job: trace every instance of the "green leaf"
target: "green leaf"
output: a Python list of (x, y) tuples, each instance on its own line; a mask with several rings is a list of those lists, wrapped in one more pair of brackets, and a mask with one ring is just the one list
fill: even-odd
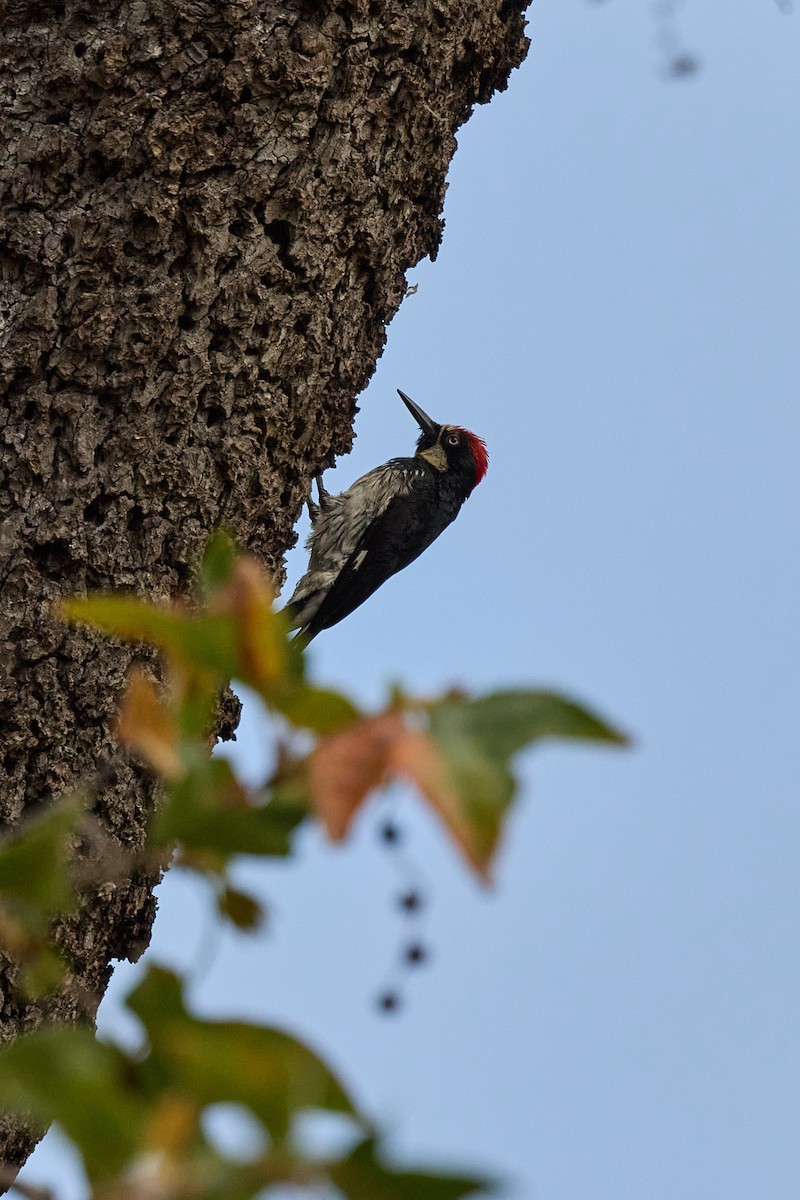
[(42, 1124), (57, 1120), (80, 1148), (89, 1174), (94, 1179), (106, 1177), (120, 1170), (134, 1152), (146, 1118), (144, 1098), (137, 1090), (135, 1083), (136, 1067), (118, 1049), (96, 1041), (93, 1033), (87, 1028), (41, 1028), (0, 1050), (0, 1108), (27, 1116)]
[(332, 690), (301, 684), (276, 695), (271, 700), (272, 706), (282, 713), (295, 727), (307, 729), (324, 736), (342, 730), (356, 721), (360, 715), (359, 710), (343, 695)]
[(454, 1176), (397, 1170), (383, 1164), (376, 1156), (376, 1144), (372, 1138), (360, 1143), (346, 1159), (329, 1165), (330, 1176), (335, 1185), (348, 1200), (456, 1200), (484, 1192), (491, 1186), (489, 1181), (478, 1177)]
[(86, 598), (73, 598), (62, 602), (62, 613), (67, 619), (84, 623), (125, 640), (152, 643), (188, 666), (208, 669), (226, 682), (237, 673), (238, 661), (236, 631), (231, 617), (220, 614), (191, 615), (188, 611), (156, 605), (134, 596), (97, 594)]
[(31, 998), (54, 991), (62, 981), (67, 969), (66, 962), (51, 943), (53, 919), (59, 914), (66, 914), (74, 908), (76, 900), (70, 877), (69, 867), (72, 838), (83, 811), (83, 804), (76, 798), (62, 799), (37, 817), (27, 820), (13, 835), (0, 842), (0, 950), (20, 968), (16, 980), (18, 991)]
[(23, 905), (33, 918), (36, 913), (43, 922), (72, 907), (74, 900), (68, 869), (71, 838), (82, 813), (82, 804), (76, 799), (66, 800), (62, 799), (34, 819), (28, 821), (11, 837), (0, 842), (0, 900), (7, 904)]
[(237, 1022), (205, 1021), (190, 1016), (184, 1008), (178, 977), (162, 969), (151, 968), (128, 999), (128, 1005), (145, 1024), (153, 1055), (158, 1061), (162, 1079), (203, 1106), (220, 1102), (243, 1103), (264, 1123), (276, 1145), (287, 1137), (295, 1113), (307, 1109), (324, 1109), (354, 1115), (354, 1109), (342, 1085), (326, 1065), (306, 1045), (278, 1030)]
[(55, 949), (42, 939), (39, 943), (29, 948), (27, 953), (21, 964), (22, 973), (19, 982), (19, 990), (30, 999), (44, 996), (55, 991), (59, 988), (68, 972), (67, 961)]
[(251, 895), (227, 886), (218, 898), (218, 909), (222, 917), (229, 921), (240, 930), (250, 932), (258, 930), (263, 924), (265, 917), (265, 912), (260, 902)]
[(198, 571), (198, 589), (202, 600), (207, 601), (227, 584), (232, 576), (237, 555), (237, 545), (232, 535), (224, 529), (214, 531), (208, 539)]
[(481, 876), (486, 877), (502, 833), (504, 820), (515, 796), (516, 784), (509, 762), (520, 750), (546, 737), (585, 739), (621, 744), (625, 737), (586, 709), (554, 693), (535, 691), (504, 691), (476, 699), (453, 695), (428, 706), (429, 734), (445, 762), (445, 786), (427, 787), (427, 793), (444, 817), (462, 848)]
[(166, 801), (154, 816), (152, 828), (154, 838), (162, 844), (169, 845), (176, 841), (189, 850), (210, 851), (224, 856), (235, 854), (286, 856), (292, 851), (292, 833), (308, 814), (308, 810), (293, 797), (284, 801), (280, 795), (265, 798), (261, 793), (251, 796), (240, 785), (228, 760), (216, 756), (208, 758), (201, 749), (192, 759), (192, 765), (184, 778), (170, 787)]
[(537, 741), (546, 738), (599, 741), (620, 744), (626, 744), (626, 736), (586, 708), (553, 692), (520, 690), (496, 692), (476, 699), (452, 697), (432, 705), (429, 710), (431, 733), (444, 743), (456, 737), (470, 740), (486, 754), (505, 760)]

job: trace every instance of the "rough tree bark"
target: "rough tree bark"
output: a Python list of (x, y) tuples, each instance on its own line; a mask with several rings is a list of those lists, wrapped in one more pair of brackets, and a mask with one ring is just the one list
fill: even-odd
[[(185, 593), (207, 531), (223, 521), (278, 574), (312, 474), (349, 449), (355, 397), (368, 381), (404, 292), (406, 268), (438, 250), (447, 170), (459, 125), (506, 80), (527, 49), (520, 0), (13, 0), (5, 0), (2, 27), (2, 213), (0, 228), (0, 355), (4, 400), (0, 421), (2, 722), (0, 819), (7, 825), (78, 785), (93, 782), (100, 822), (126, 851), (142, 847), (151, 783), (116, 751), (109, 722), (133, 654), (52, 619), (53, 598), (90, 589), (130, 589), (161, 598)], [(93, 1013), (108, 979), (111, 958), (135, 958), (147, 942), (154, 913), (153, 876), (135, 872), (123, 882), (106, 878), (85, 891), (79, 915), (57, 933), (73, 962), (75, 986), (43, 1007), (24, 1006), (15, 994), (13, 965), (0, 970), (0, 1039), (48, 1019), (67, 1020)], [(0, 1159), (20, 1164), (32, 1146), (28, 1133), (0, 1122)], [(231, 733), (237, 716), (230, 706), (219, 731)]]

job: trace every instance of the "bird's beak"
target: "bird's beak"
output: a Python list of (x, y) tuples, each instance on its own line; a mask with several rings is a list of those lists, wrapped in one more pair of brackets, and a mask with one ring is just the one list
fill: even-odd
[(438, 436), (441, 426), (435, 422), (399, 388), (398, 393), (406, 406), (422, 430), (423, 432)]

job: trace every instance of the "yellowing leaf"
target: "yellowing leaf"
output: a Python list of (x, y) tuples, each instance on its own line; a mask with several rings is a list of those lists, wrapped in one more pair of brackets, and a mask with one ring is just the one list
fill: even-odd
[(154, 1106), (144, 1131), (143, 1144), (147, 1151), (162, 1150), (172, 1157), (182, 1153), (197, 1133), (199, 1112), (198, 1105), (186, 1096), (169, 1090), (162, 1094)]
[(402, 715), (394, 710), (361, 721), (340, 733), (324, 739), (309, 756), (308, 775), (311, 799), (330, 838), (339, 841), (345, 837), (355, 814), (368, 793), (385, 782), (397, 742), (407, 735)]
[[(496, 848), (501, 828), (502, 810), (494, 810), (484, 804), (483, 811), (469, 805), (469, 797), (457, 789), (449, 765), (434, 741), (425, 733), (408, 731), (394, 743), (391, 753), (390, 768), (407, 778), (425, 798), (444, 822), (457, 846), (484, 882), (488, 880), (491, 858)], [(491, 787), (487, 787), (487, 795), (491, 794)]]
[(184, 775), (184, 768), (180, 758), (178, 730), (171, 715), (164, 705), (152, 680), (143, 671), (137, 670), (130, 675), (120, 708), (117, 721), (118, 736), (128, 746), (140, 753), (163, 778), (170, 781), (176, 781)]

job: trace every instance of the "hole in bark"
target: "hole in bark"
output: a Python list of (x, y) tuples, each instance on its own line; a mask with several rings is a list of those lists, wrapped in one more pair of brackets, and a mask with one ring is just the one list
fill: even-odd
[(209, 351), (217, 351), (226, 347), (229, 339), (229, 329), (226, 327), (214, 333), (209, 342)]
[(36, 416), (38, 409), (37, 403), (30, 401), (25, 406), (23, 413), (23, 419), (30, 421)]
[(227, 64), (231, 62), (234, 56), (235, 50), (231, 47), (225, 47), (221, 52), (219, 56), (223, 63)]
[(150, 293), (145, 291), (140, 293), (137, 299), (137, 303), (141, 305), (148, 305), (152, 298)]
[(221, 423), (225, 420), (226, 414), (223, 408), (219, 406), (214, 406), (207, 411), (206, 420), (207, 427), (212, 427)]
[(275, 451), (277, 447), (278, 443), (276, 437), (267, 437), (265, 442), (265, 446), (267, 450), (271, 453)]
[(98, 466), (106, 462), (107, 458), (107, 454), (104, 446), (101, 444), (96, 447), (93, 458), (94, 465)]
[(252, 89), (246, 84), (242, 89), (240, 93), (239, 98), (240, 102), (245, 103), (249, 103), (252, 99)]
[(87, 48), (85, 42), (79, 42), (75, 44), (73, 52), (75, 57), (82, 58), (85, 54)]
[(66, 254), (69, 254), (72, 250), (74, 246), (74, 238), (71, 234), (67, 233), (63, 235), (61, 243), (62, 247), (62, 251)]
[(248, 227), (246, 221), (240, 218), (237, 218), (229, 224), (228, 228), (230, 233), (237, 237), (243, 236), (246, 232)]
[(262, 338), (266, 338), (268, 335), (270, 330), (270, 326), (268, 322), (259, 322), (253, 324), (253, 331), (255, 335)]
[(265, 438), (267, 431), (267, 423), (264, 417), (260, 415), (256, 415), (254, 419), (254, 423), (260, 434)]
[(100, 151), (94, 150), (89, 154), (87, 162), (89, 168), (99, 182), (104, 182), (110, 178), (113, 173), (114, 164), (106, 159)]
[(123, 254), (127, 257), (132, 257), (136, 253), (136, 249), (133, 243), (128, 240), (123, 243), (122, 250)]
[(295, 320), (294, 328), (295, 332), (303, 336), (308, 330), (310, 323), (310, 314), (303, 314)]
[(178, 319), (178, 325), (181, 330), (188, 332), (195, 328), (196, 324), (195, 320), (187, 314), (183, 313)]
[(263, 223), (265, 218), (266, 210), (265, 202), (262, 200), (255, 203), (253, 207), (253, 212), (259, 222)]
[(362, 260), (361, 267), (365, 275), (365, 280), (363, 286), (364, 301), (368, 306), (372, 306), (375, 300), (377, 288), (377, 282), (375, 272), (372, 265)]
[(139, 229), (154, 230), (157, 226), (157, 221), (150, 215), (140, 210), (135, 210), (132, 216), (131, 223), (134, 230)]
[(296, 268), (289, 255), (293, 232), (292, 225), (286, 220), (275, 219), (264, 226), (265, 233), (276, 246), (278, 251), (278, 255), (285, 268), (295, 271)]
[(265, 368), (261, 367), (258, 370), (258, 379), (262, 381), (267, 381), (270, 377), (269, 372)]
[(217, 135), (221, 137), (226, 133), (227, 127), (224, 122), (220, 122), (216, 127), (216, 131)]
[(306, 424), (302, 418), (297, 418), (293, 427), (293, 437), (296, 439), (300, 437), (305, 432)]
[(25, 756), (23, 750), (15, 750), (13, 751), (7, 751), (4, 756), (4, 764), (6, 771), (9, 776), (13, 775), (17, 766), (23, 762)]
[(52, 114), (46, 119), (46, 124), (51, 125), (66, 125), (69, 121), (70, 114), (68, 110), (63, 110)]
[(143, 528), (144, 520), (144, 513), (140, 505), (134, 504), (128, 512), (126, 524), (129, 531), (134, 532), (139, 532)]
[(60, 576), (70, 561), (69, 549), (67, 541), (61, 537), (31, 547), (30, 556), (39, 568), (43, 574)]
[(105, 519), (110, 506), (109, 500), (105, 496), (99, 495), (84, 508), (84, 519), (88, 522), (99, 526)]
[(478, 63), (476, 44), (470, 39), (465, 39), (463, 46), (463, 57), (454, 64), (453, 71), (453, 78), (457, 83), (461, 84), (469, 80), (473, 74)]

